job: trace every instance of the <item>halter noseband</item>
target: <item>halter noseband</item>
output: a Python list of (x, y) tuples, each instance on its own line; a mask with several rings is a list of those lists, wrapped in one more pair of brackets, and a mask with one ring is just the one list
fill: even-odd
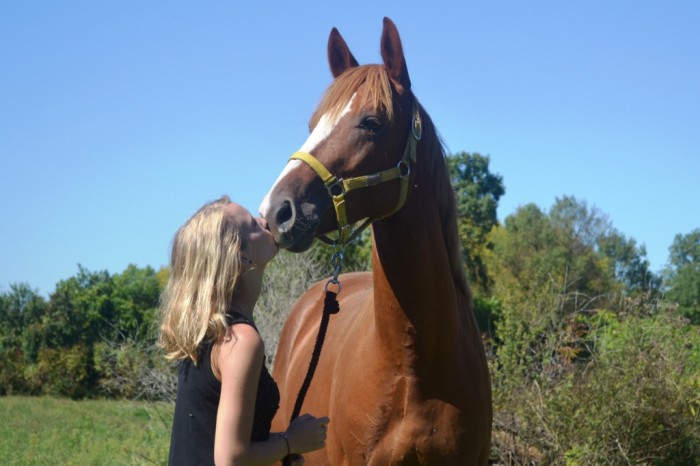
[[(311, 153), (297, 152), (292, 155), (289, 160), (300, 160), (312, 168), (321, 179), (326, 187), (334, 205), (338, 227), (338, 238), (334, 241), (326, 236), (318, 238), (329, 244), (345, 245), (354, 239), (375, 220), (388, 217), (402, 208), (407, 197), (411, 164), (416, 162), (416, 147), (422, 136), (422, 123), (418, 106), (414, 97), (412, 107), (412, 123), (402, 158), (395, 167), (374, 174), (344, 179), (331, 174)], [(354, 224), (348, 224), (345, 201), (345, 194), (354, 190), (378, 185), (398, 178), (401, 184), (399, 200), (396, 208), (384, 216), (375, 218), (367, 218), (353, 230)]]

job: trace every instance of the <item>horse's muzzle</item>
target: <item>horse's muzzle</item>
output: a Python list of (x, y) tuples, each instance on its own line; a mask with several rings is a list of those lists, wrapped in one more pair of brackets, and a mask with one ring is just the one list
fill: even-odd
[(264, 214), (276, 242), (279, 246), (292, 252), (303, 252), (307, 250), (313, 242), (316, 229), (318, 225), (318, 217), (315, 212), (315, 206), (306, 203), (299, 206), (290, 198), (271, 199), (268, 211)]

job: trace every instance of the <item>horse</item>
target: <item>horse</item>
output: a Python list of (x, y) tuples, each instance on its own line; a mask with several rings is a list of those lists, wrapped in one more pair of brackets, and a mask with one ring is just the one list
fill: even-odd
[[(384, 18), (381, 46), (382, 63), (360, 66), (337, 29), (333, 27), (328, 42), (328, 60), (334, 79), (310, 120), (310, 135), (298, 152), (294, 153), (259, 207), (280, 247), (293, 252), (305, 252), (315, 239), (338, 229), (340, 243), (354, 237), (353, 224), (372, 225), (372, 271), (342, 274), (337, 278), (340, 312), (331, 318), (316, 371), (302, 411), (331, 417), (325, 448), (304, 456), (309, 465), (483, 465), (489, 460), (492, 413), (490, 378), (484, 348), (473, 312), (472, 298), (461, 259), (455, 199), (441, 141), (428, 114), (413, 94), (399, 33), (392, 20)], [(278, 381), (282, 401), (272, 428), (282, 432), (288, 424), (294, 402), (309, 365), (323, 302), (324, 282), (312, 286), (293, 307), (282, 330), (272, 375)]]

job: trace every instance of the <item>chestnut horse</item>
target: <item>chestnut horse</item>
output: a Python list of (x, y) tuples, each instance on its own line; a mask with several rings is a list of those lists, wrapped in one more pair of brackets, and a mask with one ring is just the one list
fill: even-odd
[[(400, 39), (395, 25), (385, 17), (381, 45), (383, 65), (359, 65), (335, 27), (331, 32), (328, 45), (329, 66), (335, 78), (310, 121), (311, 134), (298, 153), (294, 154), (260, 207), (279, 245), (295, 253), (307, 250), (315, 238), (337, 229), (346, 240), (345, 224), (373, 219), (373, 272), (340, 274), (339, 313), (332, 316), (319, 363), (302, 411), (331, 417), (326, 447), (305, 457), (308, 465), (486, 465), (489, 456), (492, 416), (490, 381), (485, 354), (473, 313), (471, 295), (464, 273), (457, 230), (455, 201), (441, 142), (429, 117), (413, 95)], [(323, 307), (324, 282), (309, 289), (294, 306), (282, 332), (274, 366), (274, 377), (280, 385), (282, 403), (272, 429), (286, 429), (300, 387), (307, 371)]]

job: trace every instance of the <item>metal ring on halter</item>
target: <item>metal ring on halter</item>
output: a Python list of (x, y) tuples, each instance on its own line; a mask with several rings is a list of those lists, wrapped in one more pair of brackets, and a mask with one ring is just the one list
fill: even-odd
[(410, 164), (403, 160), (400, 160), (397, 165), (398, 171), (399, 169), (400, 178), (403, 178), (409, 175), (410, 175), (411, 170), (410, 169)]
[(338, 288), (336, 292), (335, 291), (336, 295), (339, 295), (342, 290), (342, 286), (340, 281), (336, 279), (329, 279), (325, 286), (325, 291), (327, 292), (329, 287), (331, 284), (336, 285), (337, 285)]
[[(336, 197), (341, 195), (345, 193), (345, 189), (343, 185), (343, 181), (344, 180), (340, 179), (335, 180), (332, 184), (328, 185), (327, 186), (328, 193), (333, 197)], [(339, 192), (334, 192), (334, 190), (339, 190)]]

